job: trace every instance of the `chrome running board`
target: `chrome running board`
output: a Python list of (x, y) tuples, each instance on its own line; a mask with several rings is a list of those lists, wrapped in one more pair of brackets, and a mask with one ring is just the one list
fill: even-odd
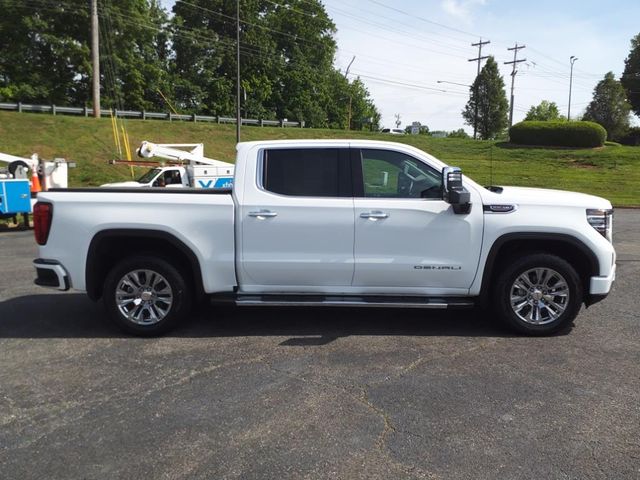
[(319, 307), (366, 307), (399, 308), (442, 309), (455, 308), (471, 308), (476, 304), (469, 299), (440, 297), (436, 298), (422, 297), (345, 296), (293, 295), (258, 295), (240, 294), (235, 300), (235, 304), (239, 306), (271, 306), (284, 307), (289, 306), (298, 307), (302, 306)]

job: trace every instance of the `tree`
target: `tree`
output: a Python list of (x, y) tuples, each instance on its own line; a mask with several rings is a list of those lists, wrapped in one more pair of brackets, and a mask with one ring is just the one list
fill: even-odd
[(477, 131), (480, 139), (490, 139), (494, 138), (504, 131), (508, 124), (508, 103), (504, 87), (504, 79), (499, 75), (498, 65), (491, 55), (470, 88), (470, 97), (462, 114), (467, 125), (474, 126), (476, 117), (476, 107), (477, 109)]
[(625, 68), (621, 78), (621, 82), (626, 91), (628, 100), (635, 114), (640, 116), (640, 33), (631, 39), (631, 50), (625, 62)]
[(166, 12), (160, 7), (159, 0), (104, 0), (98, 3), (101, 35), (100, 58), (102, 79), (101, 79), (103, 102), (107, 107), (143, 110), (156, 109), (165, 110), (169, 108), (163, 97), (170, 97), (173, 83), (169, 73), (169, 52), (168, 20)]
[[(240, 38), (242, 87), (247, 96), (242, 101), (242, 112), (245, 117), (264, 118), (285, 118), (304, 122), (308, 127), (361, 128), (372, 119), (376, 125), (379, 121), (379, 115), (366, 89), (360, 80), (349, 81), (333, 67), (333, 61), (336, 51), (335, 26), (319, 0), (282, 0), (276, 3), (256, 0), (240, 0), (241, 24)], [(235, 84), (236, 70), (235, 47), (235, 2), (227, 0), (193, 0), (189, 2), (176, 2), (173, 8), (172, 28), (174, 40), (175, 59), (173, 63), (176, 102), (181, 109), (219, 115), (232, 115), (235, 110)]]
[[(236, 2), (232, 0), (195, 0), (174, 3), (171, 20), (156, 0), (99, 0), (101, 93), (104, 106), (122, 109), (176, 109), (181, 113), (199, 113), (230, 116), (236, 113)], [(378, 126), (380, 115), (364, 84), (358, 79), (350, 81), (332, 65), (336, 51), (335, 26), (320, 0), (280, 0), (276, 1), (240, 0), (241, 112), (245, 118), (285, 118), (304, 122), (309, 127), (362, 128)], [(91, 63), (90, 56), (89, 1), (37, 0), (30, 1), (0, 0), (0, 100), (63, 105), (81, 105), (90, 102)]]
[(352, 114), (351, 129), (358, 130), (362, 130), (367, 127), (371, 130), (378, 130), (378, 126), (380, 121), (381, 116), (370, 97), (369, 93), (364, 84), (358, 77), (349, 86), (352, 97)]
[(627, 101), (624, 89), (621, 83), (616, 80), (612, 72), (608, 72), (605, 76), (603, 80), (598, 83), (594, 90), (593, 99), (586, 109), (583, 120), (593, 121), (598, 123), (606, 129), (609, 139), (615, 139), (624, 134), (629, 126), (629, 115), (631, 108)]
[(66, 2), (60, 1), (48, 2), (46, 10), (35, 6), (30, 2), (17, 2), (10, 0), (0, 0), (0, 32), (0, 95), (0, 100), (9, 101), (25, 101), (63, 105), (84, 102), (88, 96), (90, 76), (89, 51), (88, 43), (89, 37), (89, 12), (88, 5), (75, 8), (65, 8)]
[[(0, 32), (0, 99), (62, 105), (81, 105), (91, 101), (90, 86), (91, 73), (90, 54), (89, 3), (64, 0), (48, 0), (44, 6), (31, 2), (17, 2), (10, 0), (0, 0)], [(160, 7), (157, 0), (104, 0), (99, 3), (101, 43), (100, 55), (102, 95), (106, 106), (135, 109), (159, 107), (163, 104), (157, 89), (167, 89), (170, 83), (167, 72), (168, 40), (165, 32), (166, 14)]]
[(563, 119), (559, 112), (559, 108), (555, 102), (550, 102), (546, 100), (542, 100), (540, 104), (536, 106), (532, 106), (527, 113), (525, 119), (527, 121), (555, 121)]

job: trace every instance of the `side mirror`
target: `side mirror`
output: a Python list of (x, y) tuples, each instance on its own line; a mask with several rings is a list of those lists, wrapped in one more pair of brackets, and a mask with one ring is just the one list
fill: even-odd
[(443, 200), (452, 205), (455, 213), (458, 214), (468, 214), (471, 208), (470, 197), (470, 193), (464, 188), (462, 180), (462, 170), (458, 167), (445, 167), (442, 172), (443, 196)]

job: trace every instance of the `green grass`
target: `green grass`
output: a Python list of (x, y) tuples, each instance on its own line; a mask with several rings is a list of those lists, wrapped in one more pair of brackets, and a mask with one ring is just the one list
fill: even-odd
[[(242, 127), (242, 140), (256, 140), (309, 138), (348, 138), (388, 140), (410, 144), (427, 152), (449, 164), (461, 167), (465, 173), (481, 184), (530, 186), (578, 191), (605, 197), (618, 206), (640, 206), (640, 147), (610, 146), (594, 149), (570, 149), (566, 148), (518, 147), (499, 142), (449, 138), (433, 138), (422, 135), (392, 136), (375, 133), (314, 129)], [(0, 112), (0, 152), (23, 156), (36, 152), (45, 158), (62, 157), (77, 163), (78, 167), (70, 171), (70, 186), (89, 186), (131, 178), (129, 168), (109, 165), (107, 161), (116, 157), (110, 119), (99, 119), (7, 112)], [(204, 143), (206, 156), (232, 162), (235, 155), (235, 126), (204, 123), (128, 120), (126, 124), (133, 151), (143, 139), (159, 143)], [(138, 168), (135, 175), (139, 175), (145, 170)]]

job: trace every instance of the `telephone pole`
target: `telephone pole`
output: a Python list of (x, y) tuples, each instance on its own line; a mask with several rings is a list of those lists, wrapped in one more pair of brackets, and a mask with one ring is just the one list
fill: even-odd
[(479, 43), (472, 43), (471, 46), (478, 47), (478, 57), (467, 61), (472, 62), (477, 62), (477, 75), (475, 83), (474, 81), (475, 89), (475, 98), (474, 127), (474, 131), (473, 138), (477, 139), (478, 110), (478, 90), (477, 79), (480, 73), (481, 69), (481, 64), (482, 60), (489, 58), (488, 56), (482, 56), (482, 46), (492, 43), (488, 40), (483, 42), (481, 37)]
[(238, 144), (240, 142), (241, 122), (241, 104), (240, 65), (240, 9), (239, 0), (236, 0), (236, 88), (236, 139)]
[(504, 64), (512, 64), (511, 83), (510, 110), (509, 117), (509, 127), (511, 127), (513, 122), (514, 100), (514, 87), (515, 77), (517, 73), (516, 67), (518, 63), (525, 62), (527, 58), (523, 59), (517, 59), (518, 51), (527, 47), (524, 45), (519, 46), (516, 42), (515, 46), (507, 49), (514, 52), (514, 57), (513, 61), (504, 62)]
[(100, 97), (100, 75), (99, 52), (99, 32), (98, 9), (97, 0), (91, 0), (91, 40), (92, 62), (92, 86), (93, 108), (93, 116), (99, 118), (101, 114)]

